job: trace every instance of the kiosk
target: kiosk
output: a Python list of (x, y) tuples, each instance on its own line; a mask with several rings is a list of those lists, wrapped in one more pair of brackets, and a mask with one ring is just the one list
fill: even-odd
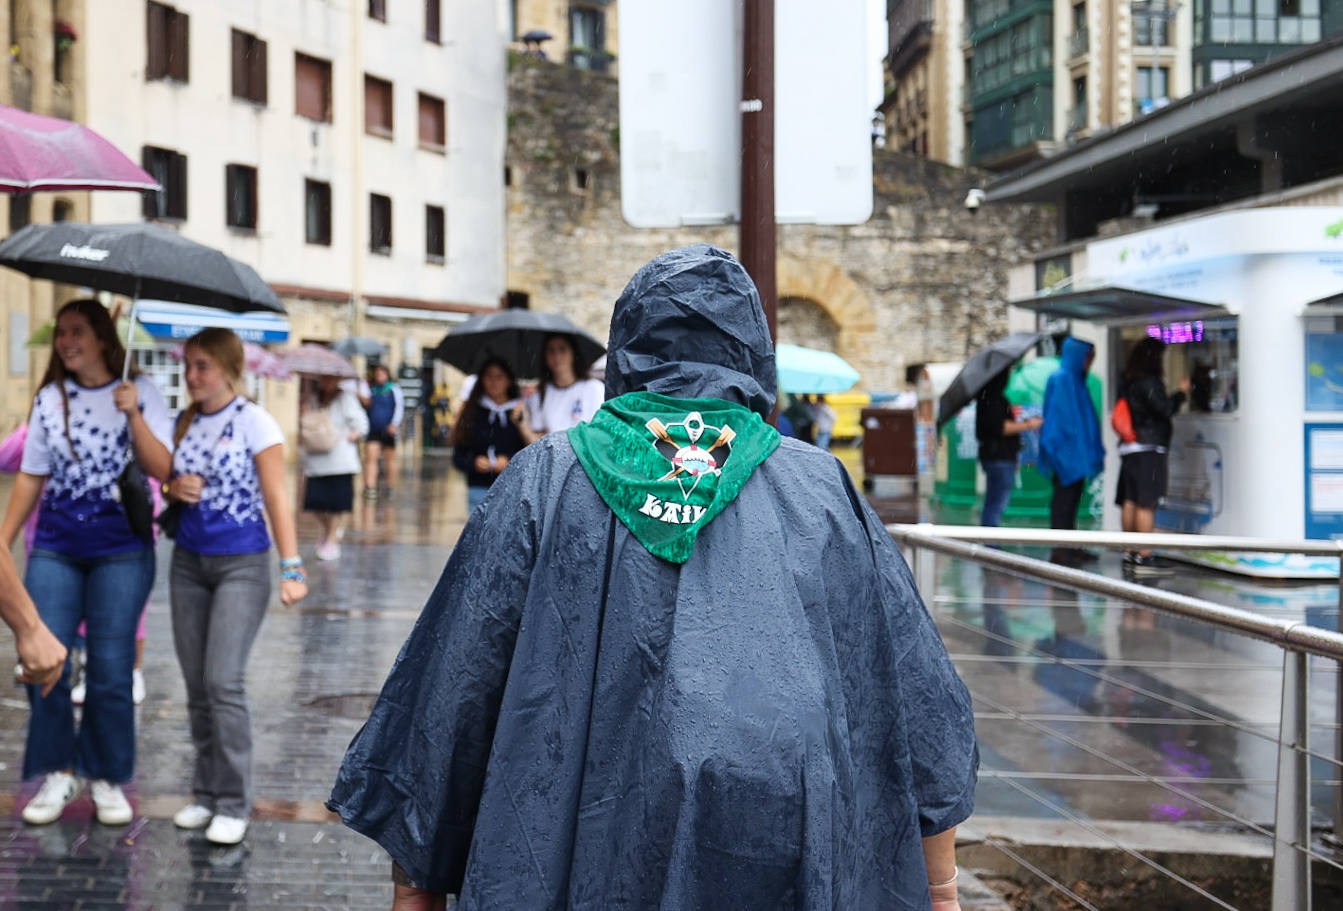
[[(1107, 414), (1129, 347), (1145, 335), (1167, 341), (1166, 380), (1171, 389), (1186, 374), (1194, 383), (1189, 403), (1174, 419), (1168, 491), (1156, 520), (1159, 528), (1186, 532), (1284, 538), (1343, 538), (1343, 207), (1293, 206), (1230, 210), (1087, 244), (1082, 278), (1070, 291), (1014, 301), (1014, 321), (1040, 326), (1062, 319), (1072, 322), (1072, 332), (1102, 345)], [(1223, 569), (1272, 577), (1338, 577), (1339, 561), (1298, 555), (1196, 554), (1197, 559)], [(1112, 502), (1118, 467), (1115, 437), (1107, 428), (1106, 503)], [(1118, 508), (1106, 508), (1105, 527), (1118, 527)]]

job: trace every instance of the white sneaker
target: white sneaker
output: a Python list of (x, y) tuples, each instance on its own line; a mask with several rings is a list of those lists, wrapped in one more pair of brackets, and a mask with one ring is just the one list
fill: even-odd
[(209, 824), (214, 814), (211, 809), (195, 803), (191, 803), (179, 810), (172, 818), (174, 825), (179, 828), (190, 830), (195, 830), (203, 828)]
[(340, 544), (333, 542), (320, 542), (315, 549), (315, 556), (320, 561), (333, 561), (339, 558), (341, 551)]
[(101, 824), (110, 826), (125, 825), (132, 821), (134, 813), (120, 786), (104, 780), (94, 780), (91, 784), (92, 797), (96, 810), (96, 817)]
[(142, 704), (146, 696), (146, 690), (143, 672), (140, 668), (134, 668), (132, 674), (132, 693), (133, 703), (137, 705)]
[(74, 800), (80, 790), (77, 779), (71, 774), (66, 772), (48, 773), (39, 791), (24, 809), (22, 815), (25, 822), (34, 825), (47, 825), (59, 819), (65, 807)]
[(206, 840), (214, 844), (225, 845), (236, 845), (242, 841), (248, 828), (248, 820), (242, 818), (220, 815), (215, 815), (205, 834)]
[(75, 649), (72, 658), (74, 673), (74, 681), (71, 691), (71, 702), (78, 707), (84, 705), (86, 694), (86, 670), (85, 653), (83, 649)]

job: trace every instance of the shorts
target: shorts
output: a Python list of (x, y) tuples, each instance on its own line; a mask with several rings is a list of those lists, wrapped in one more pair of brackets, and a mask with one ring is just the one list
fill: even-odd
[(366, 437), (366, 442), (376, 443), (386, 448), (395, 448), (396, 444), (396, 437), (385, 430), (380, 432), (370, 432)]
[(348, 474), (323, 476), (306, 476), (303, 504), (303, 510), (317, 512), (336, 513), (351, 512), (353, 504), (353, 474)]
[(1115, 501), (1120, 506), (1129, 501), (1144, 509), (1155, 509), (1166, 492), (1168, 477), (1168, 453), (1149, 450), (1128, 454), (1122, 456)]

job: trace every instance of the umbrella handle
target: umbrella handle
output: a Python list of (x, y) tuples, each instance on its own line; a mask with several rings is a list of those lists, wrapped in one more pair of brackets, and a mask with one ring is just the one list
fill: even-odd
[(139, 296), (139, 281), (137, 278), (134, 293), (129, 314), (127, 335), (125, 345), (125, 354), (123, 362), (123, 382), (128, 381), (131, 362), (131, 351), (134, 334), (135, 322)]

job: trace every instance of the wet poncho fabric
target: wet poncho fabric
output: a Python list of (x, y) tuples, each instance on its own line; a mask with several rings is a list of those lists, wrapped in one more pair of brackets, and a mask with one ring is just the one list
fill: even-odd
[[(421, 888), (458, 894), (461, 909), (912, 909), (929, 907), (921, 838), (945, 831), (971, 814), (977, 759), (969, 701), (895, 546), (836, 458), (787, 438), (752, 470), (735, 497), (700, 530), (684, 564), (657, 557), (608, 509), (565, 435), (551, 434), (518, 454), (470, 519), (367, 721), (349, 749), (328, 805), (350, 826), (379, 842)], [(638, 272), (615, 307), (606, 382), (610, 399), (636, 390), (679, 399), (718, 399), (767, 414), (774, 386), (772, 347), (753, 287), (736, 260), (716, 248), (701, 246), (666, 253)]]
[(1097, 475), (1103, 470), (1104, 452), (1098, 417), (1086, 383), (1087, 360), (1093, 349), (1092, 344), (1069, 336), (1063, 341), (1059, 367), (1047, 380), (1043, 405), (1044, 424), (1041, 433), (1040, 467), (1046, 474), (1055, 476), (1062, 485), (1067, 486)]

